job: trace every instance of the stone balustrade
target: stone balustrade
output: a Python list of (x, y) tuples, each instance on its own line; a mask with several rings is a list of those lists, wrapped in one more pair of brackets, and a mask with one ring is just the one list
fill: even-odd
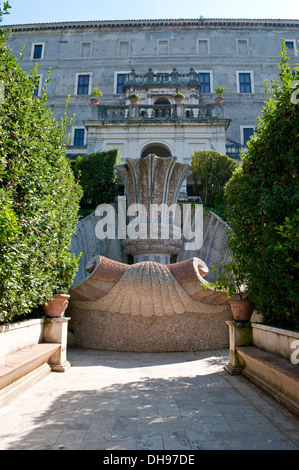
[(92, 119), (111, 122), (122, 121), (135, 121), (135, 120), (147, 122), (167, 121), (171, 122), (180, 120), (187, 121), (206, 121), (212, 119), (222, 119), (224, 115), (223, 105), (215, 104), (200, 105), (198, 104), (158, 104), (160, 105), (152, 104), (122, 105), (101, 105), (93, 105)]
[(124, 86), (124, 90), (134, 87), (142, 87), (150, 85), (174, 85), (182, 87), (183, 86), (191, 86), (196, 87), (200, 90), (201, 86), (199, 82), (199, 74), (191, 67), (189, 72), (184, 74), (180, 73), (174, 67), (172, 72), (162, 72), (154, 73), (152, 68), (149, 68), (147, 73), (144, 74), (136, 73), (134, 69), (130, 73)]

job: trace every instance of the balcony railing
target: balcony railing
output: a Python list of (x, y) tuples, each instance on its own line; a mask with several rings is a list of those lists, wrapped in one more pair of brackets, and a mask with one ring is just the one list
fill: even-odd
[(215, 104), (200, 105), (190, 104), (170, 105), (166, 104), (154, 105), (156, 104), (148, 105), (139, 104), (137, 105), (101, 105), (96, 106), (94, 110), (93, 108), (92, 119), (100, 120), (109, 122), (124, 121), (140, 121), (149, 122), (176, 121), (180, 120), (189, 121), (202, 121), (216, 118), (221, 119), (224, 117), (223, 105)]
[(189, 86), (196, 86), (200, 88), (199, 79), (199, 74), (195, 72), (195, 70), (191, 67), (189, 73), (182, 74), (177, 72), (175, 68), (169, 73), (164, 72), (156, 73), (153, 72), (152, 68), (149, 68), (148, 72), (144, 74), (137, 74), (134, 69), (128, 75), (126, 83), (124, 84), (124, 88), (137, 87), (143, 87), (146, 85), (164, 85)]

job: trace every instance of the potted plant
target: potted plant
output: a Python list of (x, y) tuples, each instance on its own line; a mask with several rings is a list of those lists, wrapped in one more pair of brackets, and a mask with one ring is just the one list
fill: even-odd
[(220, 103), (220, 104), (224, 102), (223, 94), (226, 89), (226, 88), (218, 86), (214, 89), (214, 93), (218, 96), (216, 96), (215, 101), (216, 103)]
[(174, 98), (175, 103), (183, 103), (185, 98), (185, 96), (181, 93), (175, 93)]
[(217, 278), (215, 282), (209, 283), (206, 288), (210, 287), (215, 290), (225, 292), (230, 300), (229, 301), (233, 317), (235, 321), (249, 321), (254, 310), (253, 302), (247, 297), (248, 293), (248, 286), (246, 276), (242, 271), (238, 263), (233, 259), (230, 261), (221, 263), (219, 269), (214, 262), (212, 265), (213, 270), (216, 274)]
[(55, 285), (52, 297), (48, 301), (44, 303), (43, 307), (45, 315), (51, 317), (62, 317), (68, 305), (69, 296), (68, 291), (72, 283), (76, 273), (80, 256), (76, 257), (67, 250), (57, 256), (57, 261), (51, 261), (50, 263), (55, 279)]
[(139, 95), (135, 93), (132, 93), (129, 97), (129, 98), (131, 102), (131, 104), (138, 104), (138, 103), (140, 99)]
[(91, 92), (91, 96), (92, 96), (91, 100), (91, 104), (99, 104), (100, 102), (100, 101), (99, 97), (103, 96), (102, 92), (96, 87), (94, 87)]

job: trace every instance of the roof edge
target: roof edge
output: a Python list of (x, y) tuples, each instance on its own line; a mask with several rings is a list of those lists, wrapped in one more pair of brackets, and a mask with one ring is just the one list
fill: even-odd
[(166, 26), (169, 25), (191, 24), (195, 25), (197, 24), (202, 26), (207, 25), (226, 25), (231, 26), (239, 24), (245, 25), (244, 24), (253, 26), (261, 24), (265, 26), (284, 25), (290, 24), (299, 26), (299, 19), (250, 19), (242, 18), (238, 19), (234, 18), (180, 18), (176, 19), (162, 19), (118, 20), (94, 20), (72, 21), (41, 23), (26, 23), (22, 24), (0, 25), (1, 29), (21, 30), (28, 29), (53, 29), (72, 28), (99, 27), (105, 27), (126, 26), (153, 25), (155, 24), (160, 25), (162, 24)]

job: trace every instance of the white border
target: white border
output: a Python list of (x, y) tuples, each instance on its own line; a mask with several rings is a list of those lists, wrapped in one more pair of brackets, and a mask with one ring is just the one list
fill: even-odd
[(77, 93), (78, 85), (78, 77), (82, 75), (89, 75), (89, 84), (88, 95), (92, 94), (91, 93), (92, 87), (92, 79), (93, 73), (91, 72), (79, 72), (75, 74), (75, 80), (74, 95), (79, 96), (88, 96), (86, 95), (82, 95)]
[[(165, 56), (169, 55), (169, 39), (158, 39), (157, 42), (157, 55), (160, 56)], [(167, 45), (167, 52), (165, 53), (160, 53), (160, 43), (164, 42), (162, 43), (165, 43), (166, 41)]]
[(131, 72), (131, 70), (119, 70), (114, 72), (114, 79), (113, 94), (122, 96), (121, 95), (123, 94), (118, 94), (117, 91), (117, 75), (120, 74), (124, 74), (129, 75)]
[(71, 137), (70, 141), (72, 146), (76, 148), (81, 148), (81, 146), (75, 146), (74, 142), (75, 136), (75, 130), (78, 130), (83, 129), (84, 131), (84, 135), (83, 146), (87, 145), (87, 132), (85, 127), (83, 126), (73, 126), (71, 132)]
[(254, 133), (256, 125), (247, 124), (249, 125), (247, 125), (240, 125), (240, 142), (242, 146), (244, 146), (246, 145), (247, 148), (247, 146), (244, 142), (244, 134), (243, 130), (246, 128), (252, 128), (253, 130), (253, 136), (255, 132)]
[[(236, 79), (237, 93), (244, 95), (250, 95), (255, 93), (254, 78), (254, 72), (251, 70), (236, 70)], [(250, 74), (251, 86), (251, 93), (248, 93), (240, 92), (240, 87), (239, 74), (242, 73), (246, 73)]]
[[(237, 55), (243, 57), (241, 56), (245, 56), (249, 55), (249, 41), (248, 39), (236, 38), (236, 49)], [(243, 54), (242, 55), (239, 51), (239, 42), (246, 42), (247, 48), (247, 53)]]
[[(197, 54), (203, 56), (210, 55), (210, 39), (208, 38), (198, 38), (197, 41)], [(199, 50), (199, 43), (202, 42), (207, 42), (207, 53), (205, 54), (201, 54)]]
[[(214, 87), (214, 81), (213, 70), (195, 69), (197, 70), (195, 70), (197, 74), (204, 73), (209, 73), (210, 75), (210, 93), (213, 93)], [(202, 92), (201, 90), (201, 94), (207, 94), (206, 92)]]
[(43, 74), (38, 74), (35, 76), (39, 78), (38, 93), (39, 94), (35, 95), (35, 97), (39, 97), (41, 96), (42, 86), (43, 78)]
[[(121, 40), (121, 38), (118, 42), (118, 55), (120, 58), (124, 58), (132, 56), (131, 55), (131, 40)], [(128, 46), (128, 55), (126, 56), (122, 56), (120, 53), (121, 48), (121, 44), (127, 44)]]
[[(297, 53), (296, 40), (294, 39), (284, 39), (285, 42), (292, 42), (294, 47), (293, 49), (294, 55), (295, 56), (299, 55)], [(289, 49), (286, 50), (289, 51)], [(292, 50), (291, 48), (290, 50)]]
[[(80, 58), (85, 59), (87, 59), (91, 57), (92, 55), (92, 49), (93, 45), (92, 41), (81, 41), (80, 50)], [(90, 44), (90, 54), (88, 56), (84, 56), (82, 55), (83, 45), (85, 45), (86, 44)]]
[[(45, 48), (45, 42), (34, 42), (33, 44), (32, 42), (31, 55), (31, 60), (35, 60), (39, 61), (43, 59), (44, 58)], [(42, 53), (40, 58), (35, 58), (33, 57), (34, 53), (35, 46), (37, 46), (38, 45), (42, 45)]]

